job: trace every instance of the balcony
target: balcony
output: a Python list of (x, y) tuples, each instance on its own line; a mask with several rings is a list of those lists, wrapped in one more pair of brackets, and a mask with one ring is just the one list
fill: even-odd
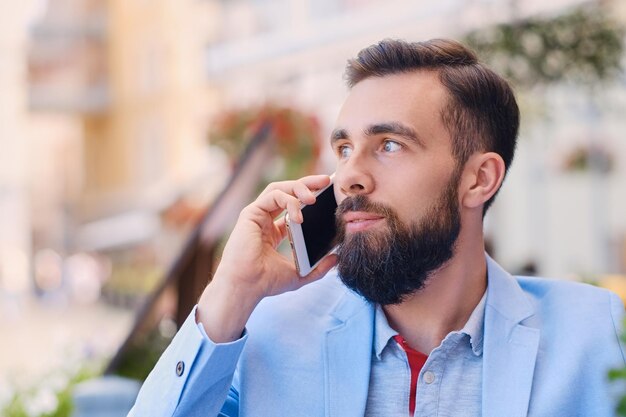
[(98, 2), (78, 5), (65, 1), (52, 1), (44, 17), (31, 28), (31, 45), (28, 62), (29, 86), (29, 107), (36, 111), (54, 111), (87, 114), (97, 114), (106, 111), (110, 103), (107, 64), (107, 21), (105, 8)]

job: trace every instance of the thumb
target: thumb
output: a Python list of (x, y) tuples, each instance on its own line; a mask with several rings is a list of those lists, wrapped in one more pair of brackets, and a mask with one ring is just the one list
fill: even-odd
[(300, 282), (301, 286), (306, 285), (315, 281), (321, 278), (327, 274), (329, 270), (333, 268), (337, 263), (338, 258), (336, 254), (332, 253), (323, 258), (314, 270), (310, 272), (307, 276), (301, 278)]

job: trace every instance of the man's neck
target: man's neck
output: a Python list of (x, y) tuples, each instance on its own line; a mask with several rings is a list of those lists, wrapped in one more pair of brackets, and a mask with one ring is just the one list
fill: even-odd
[(398, 305), (382, 306), (388, 321), (393, 329), (398, 331), (413, 349), (428, 354), (439, 345), (448, 333), (462, 328), (481, 299), (486, 289), (487, 281), (486, 261), (482, 249), (479, 256), (474, 249), (463, 257), (460, 250), (446, 266), (432, 275), (424, 288)]

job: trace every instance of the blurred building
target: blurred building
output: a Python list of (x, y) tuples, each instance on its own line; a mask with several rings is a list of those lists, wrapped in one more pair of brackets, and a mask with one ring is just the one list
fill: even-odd
[[(148, 292), (162, 276), (162, 269), (178, 252), (183, 234), (230, 174), (230, 166), (217, 150), (209, 150), (206, 141), (212, 116), (221, 110), (268, 102), (294, 106), (318, 115), (325, 131), (329, 133), (347, 90), (341, 78), (346, 60), (363, 47), (387, 37), (415, 40), (439, 37), (462, 37), (468, 30), (537, 14), (556, 15), (588, 0), (447, 0), (436, 2), (399, 0), (24, 0), (4, 1), (0, 24), (0, 291), (0, 307), (6, 306), (4, 295), (25, 294), (35, 285), (40, 293), (60, 289), (93, 302), (100, 294), (101, 281), (115, 282), (120, 293)], [(545, 119), (526, 112), (517, 158), (502, 193), (488, 216), (486, 229), (498, 260), (511, 269), (521, 268), (559, 277), (569, 274), (626, 273), (626, 149), (625, 132), (626, 82), (623, 78), (591, 94), (572, 85), (555, 86), (537, 95), (551, 116)], [(80, 333), (108, 343), (101, 351), (112, 352), (132, 319), (107, 310), (91, 314), (77, 308), (66, 314), (51, 314), (49, 309), (28, 308), (30, 323), (38, 323), (27, 332), (0, 321), (5, 333), (18, 334), (0, 367), (23, 374), (27, 362), (32, 368), (50, 366), (51, 346), (32, 343), (33, 333), (50, 342), (63, 325), (81, 328), (79, 333), (64, 332), (67, 339)], [(595, 160), (591, 169), (578, 169), (574, 158), (581, 149)], [(614, 15), (626, 23), (626, 2), (613, 0)], [(325, 172), (333, 170), (334, 158), (329, 153), (324, 156)], [(81, 319), (78, 327), (67, 315)], [(93, 335), (94, 323), (101, 331)]]
[[(268, 102), (292, 105), (318, 115), (328, 133), (347, 91), (341, 79), (346, 60), (363, 47), (386, 37), (416, 39), (462, 36), (470, 30), (487, 25), (538, 14), (555, 15), (577, 5), (592, 2), (580, 0), (537, 1), (453, 0), (438, 2), (351, 0), (209, 0), (197, 1), (49, 0), (45, 12), (33, 28), (29, 70), (30, 83), (29, 104), (35, 115), (57, 121), (56, 140), (43, 144), (47, 130), (39, 131), (41, 149), (50, 149), (35, 169), (38, 173), (32, 203), (35, 250), (53, 246), (69, 251), (101, 251), (127, 253), (126, 248), (138, 248), (139, 259), (172, 256), (176, 250), (176, 236), (164, 234), (163, 213), (180, 206), (175, 202), (196, 188), (204, 205), (230, 172), (214, 156), (208, 156), (205, 139), (211, 116), (220, 110)], [(600, 93), (592, 104), (587, 99), (587, 93), (565, 85), (543, 95), (544, 105), (554, 108), (549, 121), (528, 119), (520, 141), (518, 157), (504, 190), (488, 216), (487, 230), (500, 262), (513, 269), (532, 262), (541, 273), (553, 274), (624, 271), (625, 200), (619, 186), (624, 180), (624, 150), (620, 134), (625, 128), (618, 112), (602, 107), (604, 102), (623, 110), (625, 89), (621, 79), (606, 97)], [(601, 143), (612, 154), (613, 168), (609, 174), (571, 174), (560, 169), (561, 160), (578, 145), (592, 139)], [(624, 16), (624, 6), (614, 1), (615, 16)], [(324, 155), (326, 171), (333, 170), (333, 157)], [(146, 252), (140, 248), (145, 245), (154, 246)]]
[(522, 18), (539, 13), (557, 13), (567, 7), (585, 2), (581, 0), (536, 1), (452, 0), (440, 2), (401, 0), (380, 1), (372, 0), (206, 0), (214, 6), (214, 36), (206, 51), (206, 74), (212, 84), (219, 84), (222, 105), (238, 105), (273, 100), (286, 101), (321, 113), (328, 124), (332, 124), (347, 91), (341, 77), (346, 61), (364, 47), (385, 38), (400, 38), (415, 40), (443, 37), (461, 37), (470, 30), (513, 19)]
[(203, 206), (229, 173), (211, 179), (213, 171), (206, 141), (207, 112), (212, 106), (212, 93), (202, 73), (201, 56), (211, 27), (206, 24), (210, 8), (207, 3), (190, 0), (173, 2), (159, 1), (89, 0), (49, 0), (41, 16), (32, 28), (29, 61), (29, 106), (34, 115), (50, 114), (60, 119), (71, 120), (75, 127), (75, 141), (50, 156), (59, 169), (55, 172), (41, 172), (35, 185), (33, 217), (39, 219), (34, 225), (35, 250), (53, 247), (60, 252), (96, 251), (123, 258), (129, 263), (164, 265), (176, 253), (179, 235), (159, 240), (163, 233), (162, 214), (174, 202), (204, 182), (198, 193)]
[[(497, 259), (513, 271), (530, 264), (543, 274), (559, 276), (571, 275), (582, 276), (613, 272), (626, 272), (626, 196), (623, 185), (626, 180), (626, 145), (623, 133), (625, 127), (622, 115), (626, 108), (626, 86), (623, 78), (592, 92), (570, 84), (550, 88), (542, 93), (531, 92), (530, 108), (525, 109), (518, 155), (506, 185), (487, 218), (486, 229)], [(220, 103), (225, 106), (268, 101), (286, 102), (317, 112), (329, 133), (346, 91), (341, 77), (346, 60), (362, 48), (386, 37), (419, 40), (440, 37), (462, 38), (468, 31), (493, 24), (536, 15), (555, 16), (579, 5), (596, 3), (582, 0), (534, 1), (453, 0), (440, 2), (397, 0), (386, 1), (350, 0), (279, 0), (229, 1), (209, 0), (219, 17), (215, 19), (215, 36), (206, 51), (206, 75), (211, 82), (220, 86)], [(581, 146), (605, 149), (613, 163), (610, 172), (572, 171), (564, 168), (565, 160)], [(626, 23), (624, 2), (602, 2), (610, 8), (612, 15)], [(533, 117), (533, 106), (544, 106), (548, 117)], [(333, 157), (326, 154), (327, 172), (333, 169)]]
[(29, 278), (30, 274), (29, 261), (31, 250), (29, 205), (29, 174), (28, 169), (30, 141), (29, 140), (25, 69), (23, 63), (27, 53), (27, 36), (23, 29), (26, 25), (32, 10), (32, 2), (25, 1), (14, 4), (6, 4), (0, 19), (0, 89), (0, 164), (0, 305), (3, 294), (22, 294), (30, 289)]

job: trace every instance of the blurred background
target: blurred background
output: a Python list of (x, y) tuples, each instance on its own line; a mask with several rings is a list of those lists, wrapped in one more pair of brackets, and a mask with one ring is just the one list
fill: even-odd
[(0, 0), (0, 411), (8, 416), (70, 415), (69, 386), (103, 373), (142, 379), (183, 320), (210, 276), (230, 227), (241, 209), (268, 181), (316, 172), (331, 173), (335, 165), (326, 140), (347, 90), (341, 77), (346, 61), (362, 48), (387, 37), (412, 41), (451, 36), (477, 48), (482, 59), (513, 81), (522, 107), (522, 126), (517, 156), (505, 186), (485, 220), (490, 254), (512, 272), (584, 281), (609, 287), (626, 297), (626, 78), (623, 71), (626, 12), (625, 1), (539, 0), (316, 0)]

